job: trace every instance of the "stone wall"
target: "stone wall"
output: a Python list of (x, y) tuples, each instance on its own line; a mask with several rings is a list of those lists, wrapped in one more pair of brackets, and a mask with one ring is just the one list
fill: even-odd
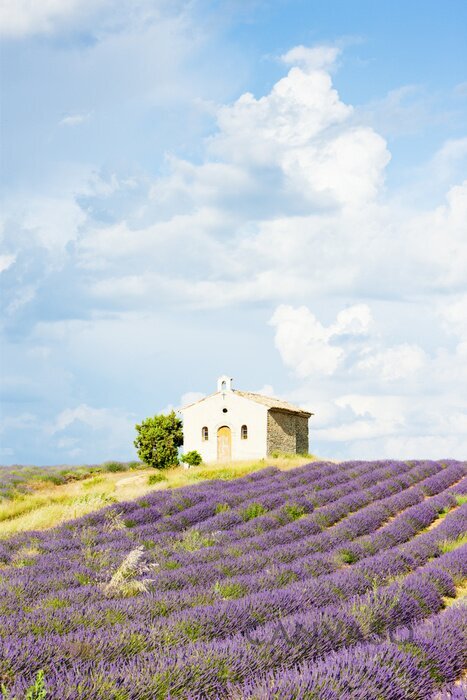
[(268, 455), (275, 451), (279, 451), (287, 453), (303, 453), (308, 452), (308, 419), (297, 414), (289, 413), (278, 410), (271, 409), (268, 411), (267, 430), (267, 451)]
[(296, 415), (296, 449), (297, 453), (302, 454), (308, 453), (309, 449), (309, 419), (304, 416)]

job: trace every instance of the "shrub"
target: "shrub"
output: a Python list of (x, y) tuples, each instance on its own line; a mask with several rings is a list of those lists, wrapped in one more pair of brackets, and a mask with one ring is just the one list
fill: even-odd
[(127, 468), (130, 470), (136, 470), (143, 469), (147, 466), (146, 465), (138, 461), (131, 461), (127, 464)]
[(237, 582), (224, 582), (216, 581), (214, 588), (214, 594), (219, 595), (222, 599), (226, 600), (239, 598), (245, 595), (245, 587), (241, 583)]
[(283, 509), (289, 519), (289, 520), (293, 521), (302, 517), (305, 513), (305, 506), (295, 503), (286, 503)]
[(111, 461), (104, 463), (103, 468), (105, 471), (110, 472), (119, 472), (126, 471), (126, 465), (123, 463), (114, 461)]
[(205, 547), (211, 546), (216, 542), (214, 534), (202, 534), (199, 530), (193, 529), (184, 532), (182, 539), (175, 542), (173, 546), (175, 551), (182, 549), (189, 552), (196, 551)]
[(240, 514), (244, 521), (248, 521), (252, 519), (260, 516), (266, 513), (267, 511), (265, 507), (262, 504), (253, 502), (246, 507)]
[(148, 485), (152, 485), (159, 482), (166, 481), (167, 481), (167, 477), (160, 473), (157, 473), (149, 475), (148, 480)]
[(200, 454), (196, 450), (192, 450), (185, 454), (180, 456), (180, 461), (190, 466), (199, 466), (202, 462), (202, 458)]
[(47, 690), (45, 685), (44, 676), (44, 670), (39, 670), (37, 674), (36, 678), (34, 682), (26, 692), (25, 700), (44, 700), (47, 695)]
[(215, 508), (215, 513), (218, 514), (222, 512), (224, 512), (230, 509), (230, 505), (227, 503), (218, 503)]
[(140, 424), (136, 425), (137, 436), (134, 442), (138, 455), (143, 462), (149, 466), (160, 469), (179, 464), (178, 449), (183, 443), (182, 423), (173, 410), (170, 414), (166, 415), (162, 414), (146, 419)]
[(41, 477), (41, 481), (42, 480), (46, 482), (49, 482), (55, 485), (61, 485), (65, 483), (66, 483), (66, 479), (62, 476), (55, 474), (51, 475), (46, 475)]
[(349, 549), (341, 549), (336, 555), (338, 559), (344, 563), (349, 564), (355, 563), (359, 558), (356, 553)]

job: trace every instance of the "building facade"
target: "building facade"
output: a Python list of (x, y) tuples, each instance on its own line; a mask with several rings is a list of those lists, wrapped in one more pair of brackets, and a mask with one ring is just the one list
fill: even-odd
[(216, 392), (194, 403), (180, 409), (184, 425), (184, 452), (195, 450), (201, 454), (204, 462), (252, 460), (265, 457), (276, 451), (291, 453), (307, 453), (309, 449), (308, 440), (308, 420), (312, 414), (287, 402), (257, 394), (233, 389), (231, 377), (222, 376), (218, 379)]

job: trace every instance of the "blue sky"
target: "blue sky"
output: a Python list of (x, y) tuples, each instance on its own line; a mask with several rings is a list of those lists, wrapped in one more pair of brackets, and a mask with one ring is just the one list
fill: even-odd
[(1, 213), (0, 239), (2, 411), (0, 462), (45, 464), (93, 462), (134, 457), (133, 428), (137, 420), (213, 390), (217, 375), (231, 373), (238, 388), (273, 393), (307, 407), (316, 414), (310, 423), (311, 451), (329, 458), (465, 457), (467, 418), (467, 8), (465, 2), (278, 1), (48, 0), (6, 0), (0, 9), (2, 110)]

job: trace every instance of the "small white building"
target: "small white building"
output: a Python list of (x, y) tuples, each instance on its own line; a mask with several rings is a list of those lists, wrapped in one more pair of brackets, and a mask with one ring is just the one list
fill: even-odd
[(192, 404), (182, 407), (184, 442), (183, 449), (185, 453), (192, 450), (198, 451), (205, 462), (248, 460), (266, 457), (275, 451), (290, 453), (305, 454), (309, 451), (308, 438), (308, 419), (313, 414), (284, 401), (249, 392), (232, 389), (232, 379), (227, 376), (222, 376), (218, 379), (216, 392)]

